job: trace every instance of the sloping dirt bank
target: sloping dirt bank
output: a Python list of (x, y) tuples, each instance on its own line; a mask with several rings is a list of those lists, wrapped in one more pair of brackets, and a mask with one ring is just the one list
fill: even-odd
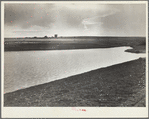
[(51, 106), (58, 107), (62, 106), (66, 107), (83, 106), (103, 107), (107, 106), (108, 107), (125, 106), (129, 107), (136, 106), (146, 106), (144, 101), (145, 97), (145, 82), (146, 84), (145, 75), (145, 58), (141, 58), (136, 60), (108, 67), (95, 70), (85, 73), (73, 76), (41, 85), (35, 86), (25, 89), (20, 90), (10, 93), (5, 94), (4, 97), (4, 106), (18, 106), (22, 107), (29, 106), (33, 106), (37, 107), (42, 106)]

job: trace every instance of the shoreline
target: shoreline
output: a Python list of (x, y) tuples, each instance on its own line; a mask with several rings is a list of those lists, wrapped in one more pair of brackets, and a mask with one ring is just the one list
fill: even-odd
[[(145, 89), (145, 59), (143, 58), (139, 58), (139, 59), (119, 64), (91, 71), (77, 75), (62, 79), (39, 85), (34, 86), (16, 91), (4, 94), (4, 106), (44, 106), (44, 107), (49, 106), (84, 106), (101, 106), (105, 107), (106, 106), (111, 107), (122, 106), (135, 106), (138, 101), (138, 99), (142, 99), (141, 97), (139, 98), (137, 94), (141, 90)], [(142, 91), (143, 96), (145, 96), (145, 91)], [(125, 105), (124, 101), (128, 103)], [(127, 99), (131, 99), (131, 101), (129, 100)], [(137, 95), (136, 97), (134, 96)]]
[[(132, 49), (128, 49), (123, 52), (134, 53), (138, 53), (136, 54), (142, 53), (146, 53), (146, 51), (144, 45), (142, 49), (140, 49), (130, 46), (116, 46), (114, 47), (104, 47), (90, 48), (91, 49), (96, 49), (101, 48), (99, 49), (106, 48), (110, 48), (123, 47), (132, 47)], [(63, 48), (65, 49), (44, 49), (45, 51), (48, 50), (77, 50), (86, 49), (90, 49), (88, 48), (84, 48), (78, 49), (80, 48), (76, 49), (67, 49)], [(25, 51), (43, 51), (39, 49), (31, 49), (29, 50), (21, 50), (22, 51), (20, 52)], [(5, 52), (9, 52), (20, 51), (20, 50), (18, 50), (8, 51), (10, 50), (6, 51), (8, 50), (4, 51)]]

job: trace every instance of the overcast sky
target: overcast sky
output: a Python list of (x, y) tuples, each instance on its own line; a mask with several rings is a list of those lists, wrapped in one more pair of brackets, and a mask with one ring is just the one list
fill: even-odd
[(46, 36), (44, 35), (51, 36), (57, 34), (60, 36), (145, 36), (146, 32), (146, 5), (144, 4), (94, 4), (88, 3), (90, 4), (78, 3), (48, 3), (44, 4), (36, 3), (29, 4), (23, 3), (17, 3), (13, 4), (8, 2), (4, 7), (4, 37), (17, 37), (40, 36)]

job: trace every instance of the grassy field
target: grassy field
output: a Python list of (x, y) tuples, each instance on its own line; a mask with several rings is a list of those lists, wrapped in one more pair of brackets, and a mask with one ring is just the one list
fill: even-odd
[(7, 51), (20, 51), (39, 50), (56, 50), (73, 49), (81, 49), (100, 48), (106, 48), (115, 47), (126, 46), (130, 46), (134, 48), (130, 50), (126, 50), (129, 52), (133, 52), (137, 53), (141, 52), (145, 52), (145, 47), (146, 41), (145, 37), (65, 37), (61, 38), (53, 38), (43, 39), (37, 38), (33, 39), (17, 38), (19, 39), (11, 38), (13, 39), (5, 38), (5, 43), (4, 50)]
[(118, 106), (127, 107), (137, 106), (145, 107), (145, 82), (146, 84), (145, 75), (145, 59), (140, 58), (140, 59), (108, 67), (95, 70), (85, 73), (78, 75), (73, 76), (41, 85), (35, 86), (25, 89), (20, 90), (10, 93), (5, 94), (4, 97), (4, 106), (18, 106), (23, 107), (28, 106), (32, 106), (36, 107), (41, 106), (45, 107), (47, 106), (58, 107), (63, 106), (67, 107), (69, 106), (73, 107), (76, 106), (109, 107), (114, 107)]

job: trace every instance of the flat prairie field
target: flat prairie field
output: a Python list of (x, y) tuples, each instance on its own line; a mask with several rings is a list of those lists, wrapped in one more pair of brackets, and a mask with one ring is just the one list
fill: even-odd
[(107, 48), (125, 46), (130, 46), (134, 48), (130, 50), (126, 50), (129, 52), (133, 52), (136, 53), (145, 52), (145, 47), (146, 41), (145, 37), (61, 37), (63, 38), (59, 37), (57, 38), (45, 38), (47, 39), (41, 38), (43, 39), (39, 38), (5, 38), (5, 43), (4, 50), (7, 51), (21, 51), (40, 50), (56, 50), (75, 49), (82, 49), (99, 48)]

